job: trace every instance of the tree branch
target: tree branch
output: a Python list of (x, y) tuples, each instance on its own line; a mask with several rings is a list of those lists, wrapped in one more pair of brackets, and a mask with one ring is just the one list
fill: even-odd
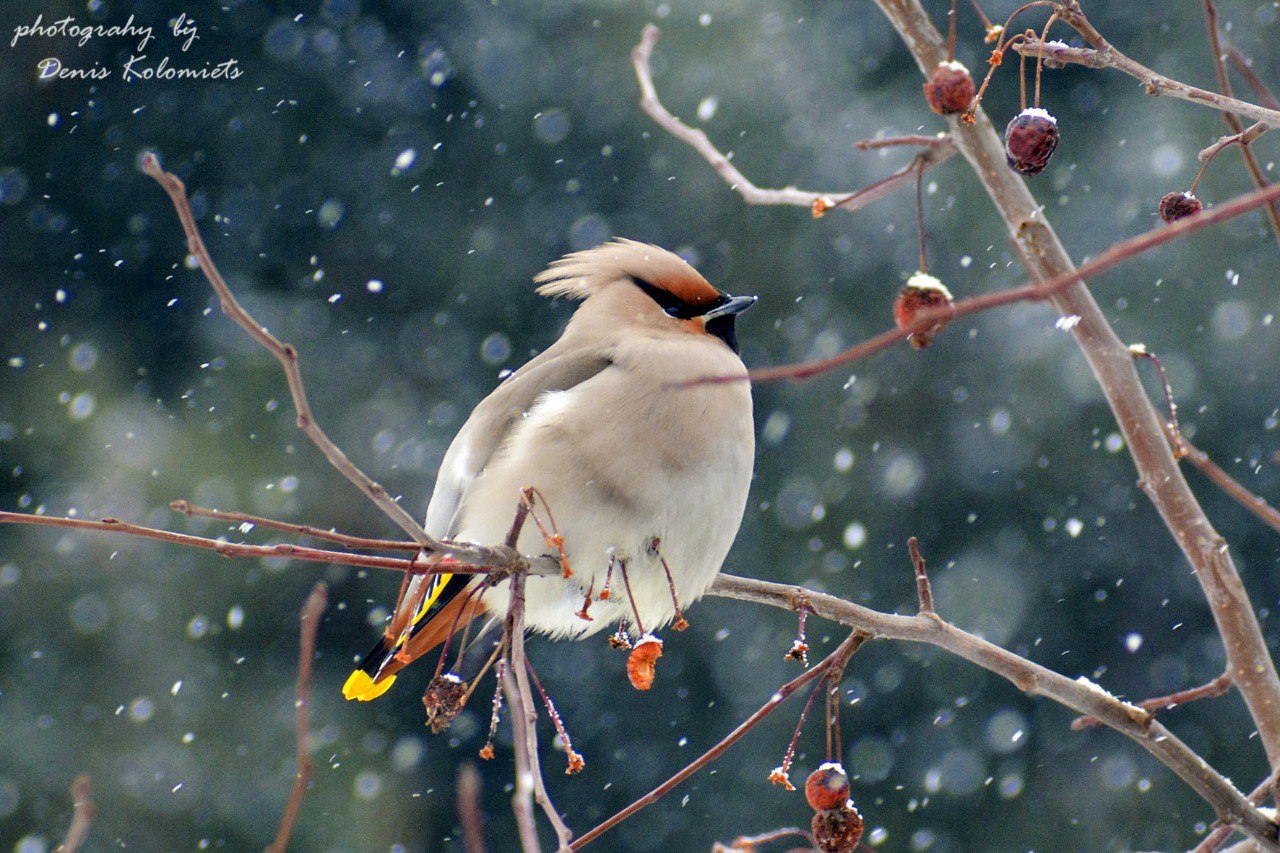
[(713, 747), (663, 783), (583, 835), (571, 845), (571, 850), (579, 850), (615, 826), (656, 801), (699, 770), (719, 757), (787, 699), (806, 684), (821, 676), (825, 676), (835, 668), (843, 669), (849, 659), (870, 636), (856, 629), (821, 663), (779, 688), (764, 705)]
[(314, 418), (301, 376), (297, 352), (293, 346), (281, 342), (253, 318), (237, 300), (214, 263), (200, 234), (190, 207), (183, 182), (175, 175), (162, 170), (158, 157), (152, 152), (145, 152), (141, 159), (141, 170), (159, 183), (169, 196), (181, 221), (187, 240), (189, 253), (196, 259), (203, 273), (219, 297), (223, 312), (275, 357), (284, 372), (297, 416), (296, 423), (334, 468), (360, 489), (384, 514), (424, 548), (435, 550), (439, 544), (434, 538), (426, 534), (421, 525), (388, 494), (384, 488), (359, 469), (327, 435)]
[(92, 799), (92, 788), (90, 776), (84, 772), (75, 778), (70, 789), (73, 805), (73, 816), (64, 839), (55, 849), (55, 853), (76, 853), (86, 841), (98, 809)]
[[(69, 528), (125, 534), (214, 551), (223, 557), (253, 557), (302, 560), (312, 562), (333, 563), (419, 574), (446, 572), (458, 574), (513, 574), (519, 572), (538, 576), (562, 574), (559, 561), (545, 556), (525, 558), (509, 548), (494, 548), (463, 543), (439, 542), (440, 554), (465, 556), (466, 561), (450, 562), (445, 569), (417, 558), (395, 558), (320, 549), (288, 543), (269, 545), (251, 545), (157, 529), (109, 517), (93, 520), (0, 511), (0, 523)], [(420, 546), (402, 542), (419, 551)]]
[(814, 614), (878, 638), (926, 643), (943, 649), (1003, 677), (1027, 694), (1043, 696), (1096, 719), (1132, 739), (1173, 771), (1213, 808), (1219, 819), (1236, 826), (1270, 850), (1280, 850), (1280, 828), (1253, 805), (1226, 779), (1143, 709), (1118, 699), (1086, 679), (1072, 680), (954, 626), (930, 612), (907, 616), (879, 612), (835, 597), (794, 586), (720, 574), (709, 594), (796, 611), (802, 604)]
[[(962, 299), (947, 307), (924, 310), (918, 313), (911, 327), (890, 329), (827, 358), (809, 362), (750, 370), (748, 378), (754, 383), (786, 379), (808, 379), (849, 363), (874, 355), (901, 344), (911, 332), (928, 328), (940, 320), (950, 320), (1018, 302), (1052, 300), (1085, 280), (1145, 251), (1186, 236), (1203, 228), (1228, 220), (1280, 197), (1280, 184), (1241, 195), (1192, 216), (1166, 224), (1112, 245), (1078, 268), (1070, 267), (1047, 280), (1033, 281), (1016, 287)], [(741, 375), (701, 379), (693, 381), (742, 381)], [(1026, 220), (1028, 229), (1035, 227), (1035, 218)], [(1064, 313), (1072, 313), (1064, 309), (1056, 300), (1054, 306)]]
[(267, 853), (285, 853), (313, 772), (313, 764), (310, 754), (310, 707), (312, 691), (312, 673), (318, 627), (327, 605), (328, 587), (322, 582), (316, 582), (300, 613), (300, 635), (299, 668), (295, 693), (296, 721), (296, 772), (293, 786), (274, 842), (266, 848)]
[[(1159, 417), (1144, 393), (1129, 351), (1118, 338), (1083, 282), (1066, 287), (1051, 298), (1062, 313), (1081, 317), (1071, 331), (1106, 396), (1139, 473), (1139, 482), (1190, 562), (1201, 585), (1226, 649), (1229, 673), (1244, 698), (1272, 767), (1280, 766), (1280, 681), (1252, 606), (1224, 540), (1213, 527), (1189, 487), (1167, 443)], [(1049, 280), (1075, 273), (1074, 265), (1021, 177), (1007, 167), (1004, 146), (984, 111), (978, 108), (972, 125), (952, 120), (954, 140), (988, 192), (1033, 278)], [(945, 43), (917, 0), (876, 0), (902, 37), (925, 75), (945, 57)], [(1280, 124), (1280, 113), (1233, 101), (1232, 109), (1270, 123)], [(1067, 5), (1065, 19), (1078, 29), (1088, 26), (1076, 2)], [(1102, 38), (1089, 26), (1086, 38)], [(1257, 194), (1269, 199), (1274, 186)]]
[[(926, 169), (945, 161), (957, 152), (948, 136), (933, 138), (920, 156), (922, 160), (918, 167), (915, 163), (868, 187), (855, 191), (815, 192), (789, 187), (782, 189), (760, 189), (736, 168), (729, 159), (716, 148), (702, 130), (685, 125), (661, 103), (653, 81), (650, 63), (653, 50), (660, 36), (660, 30), (651, 24), (644, 28), (640, 41), (632, 51), (631, 57), (642, 93), (640, 104), (642, 110), (671, 135), (690, 146), (706, 160), (734, 191), (738, 192), (747, 204), (800, 206), (813, 210), (817, 215), (836, 206), (847, 211), (856, 210), (903, 187), (914, 184), (917, 168)], [(911, 144), (922, 144), (914, 138)]]
[(1032, 36), (1012, 46), (1014, 50), (1029, 57), (1043, 56), (1045, 63), (1051, 65), (1078, 64), (1093, 68), (1113, 68), (1129, 75), (1143, 83), (1149, 95), (1167, 94), (1179, 99), (1208, 106), (1222, 112), (1240, 115), (1280, 128), (1280, 111), (1271, 109), (1186, 84), (1160, 74), (1125, 55), (1103, 37), (1086, 17), (1077, 0), (1069, 0), (1055, 6), (1059, 18), (1072, 27), (1091, 45), (1092, 49), (1074, 48), (1057, 41), (1044, 41)]
[(245, 524), (341, 544), (349, 548), (365, 550), (420, 551), (421, 546), (413, 542), (409, 542), (353, 536), (311, 526), (280, 521), (237, 511), (224, 511), (201, 507), (180, 499), (171, 502), (170, 508), (188, 517), (208, 518), (238, 524)]

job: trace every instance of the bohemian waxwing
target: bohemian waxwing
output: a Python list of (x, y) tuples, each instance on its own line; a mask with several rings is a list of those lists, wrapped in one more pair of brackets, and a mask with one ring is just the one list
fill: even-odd
[[(680, 257), (656, 246), (622, 239), (565, 256), (536, 277), (541, 295), (583, 300), (558, 341), (509, 376), (474, 409), (443, 457), (424, 527), (434, 537), (488, 544), (503, 543), (525, 488), (537, 488), (539, 513), (554, 517), (573, 576), (527, 578), (526, 626), (554, 637), (584, 638), (620, 621), (651, 631), (666, 624), (710, 587), (738, 531), (747, 499), (755, 455), (750, 387), (747, 381), (682, 385), (687, 379), (747, 375), (736, 349), (734, 318), (757, 299), (722, 294)], [(370, 700), (384, 693), (404, 665), (436, 647), (483, 611), (505, 616), (509, 600), (508, 582), (486, 589), (483, 576), (444, 573), (414, 576), (404, 588), (389, 630), (344, 684), (346, 699)], [(523, 554), (542, 554), (551, 549), (535, 524), (525, 524), (517, 546)]]

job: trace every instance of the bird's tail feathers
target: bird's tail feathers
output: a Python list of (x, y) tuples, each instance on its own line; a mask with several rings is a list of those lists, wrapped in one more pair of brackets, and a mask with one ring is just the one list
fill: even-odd
[(482, 613), (482, 605), (475, 594), (463, 594), (474, 579), (471, 575), (443, 573), (433, 577), (407, 628), (394, 635), (383, 635), (348, 678), (343, 688), (343, 695), (347, 700), (371, 701), (386, 692), (395, 680), (398, 671), (444, 642)]

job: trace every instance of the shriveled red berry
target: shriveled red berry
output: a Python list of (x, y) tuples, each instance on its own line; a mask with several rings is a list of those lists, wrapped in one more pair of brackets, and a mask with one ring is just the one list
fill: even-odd
[(893, 311), (895, 322), (900, 329), (910, 332), (908, 339), (914, 348), (920, 349), (929, 345), (935, 335), (942, 331), (950, 317), (944, 316), (935, 320), (925, 329), (913, 330), (920, 314), (929, 309), (938, 309), (952, 305), (954, 301), (952, 294), (938, 279), (923, 272), (917, 272), (910, 277), (894, 302)]
[(964, 111), (969, 105), (975, 96), (975, 85), (971, 74), (964, 65), (954, 60), (938, 63), (927, 82), (923, 86), (925, 97), (931, 109), (941, 115), (951, 115)]
[(465, 707), (468, 684), (452, 673), (444, 673), (431, 681), (423, 697), (426, 714), (426, 722), (433, 732), (438, 733), (448, 728)]
[(805, 786), (805, 796), (810, 806), (817, 812), (841, 807), (848, 802), (850, 790), (847, 774), (839, 763), (829, 762), (823, 764), (808, 776)]
[(1005, 134), (1005, 146), (1008, 165), (1022, 175), (1036, 175), (1045, 168), (1058, 144), (1059, 136), (1056, 119), (1045, 110), (1038, 108), (1023, 109), (1007, 126)]
[(1163, 197), (1159, 204), (1159, 214), (1164, 222), (1169, 223), (1194, 215), (1202, 211), (1203, 207), (1202, 203), (1191, 192), (1171, 192)]
[(637, 690), (649, 690), (652, 686), (656, 673), (656, 660), (662, 656), (663, 641), (652, 635), (647, 634), (635, 644), (630, 653), (627, 664), (627, 673), (631, 684)]
[(864, 829), (864, 821), (852, 803), (847, 802), (838, 808), (816, 812), (811, 822), (811, 828), (817, 848), (824, 853), (854, 853), (858, 848)]

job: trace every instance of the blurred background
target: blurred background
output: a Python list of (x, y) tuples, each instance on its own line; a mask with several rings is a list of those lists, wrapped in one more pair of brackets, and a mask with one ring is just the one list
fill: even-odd
[[(857, 153), (856, 139), (944, 129), (920, 99), (920, 73), (871, 2), (323, 2), (9, 0), (0, 22), (0, 509), (53, 515), (104, 516), (260, 544), (277, 537), (179, 517), (167, 508), (175, 498), (376, 536), (397, 533), (298, 433), (278, 365), (227, 320), (190, 264), (170, 201), (135, 165), (147, 148), (184, 179), (220, 269), (258, 320), (298, 348), (318, 419), (355, 461), (421, 516), (443, 451), (471, 408), (509, 371), (555, 339), (573, 307), (536, 297), (529, 279), (553, 259), (620, 234), (676, 249), (726, 291), (762, 296), (738, 326), (747, 365), (770, 366), (827, 355), (889, 326), (892, 297), (918, 263), (912, 194), (904, 191), (852, 215), (748, 207), (694, 154), (643, 117), (628, 54), (647, 21), (662, 27), (654, 75), (668, 107), (701, 128), (759, 185), (852, 191), (904, 165), (910, 152)], [(331, 583), (331, 605), (320, 628), (314, 708), (316, 774), (295, 835), (296, 850), (461, 850), (453, 776), (483, 745), (490, 694), (487, 683), (448, 733), (430, 736), (419, 700), (432, 666), (415, 666), (376, 704), (343, 703), (339, 686), (379, 629), (400, 583), (395, 575), (280, 561), (235, 560), (123, 536), (6, 525), (0, 540), (0, 846), (25, 851), (51, 849), (67, 828), (72, 777), (92, 773), (100, 806), (90, 849), (252, 849), (272, 839), (292, 780), (298, 609), (317, 578)], [(927, 351), (902, 348), (808, 383), (757, 386), (758, 472), (730, 571), (824, 590), (885, 611), (916, 607), (905, 539), (920, 536), (944, 617), (1054, 669), (1135, 699), (1195, 686), (1223, 672), (1223, 650), (1190, 568), (1135, 483), (1135, 470), (1087, 366), (1047, 305), (1020, 305), (954, 323)], [(1176, 777), (1111, 731), (1069, 732), (1069, 712), (934, 649), (884, 642), (860, 651), (842, 682), (844, 757), (872, 844), (891, 850), (1130, 850), (1192, 847), (1214, 816)], [(588, 765), (570, 779), (544, 719), (540, 731), (549, 786), (572, 827), (581, 833), (700, 755), (799, 671), (783, 658), (796, 629), (790, 614), (711, 598), (691, 607), (689, 632), (669, 635), (654, 690), (637, 694), (602, 637), (577, 644), (531, 640), (531, 655)], [(1277, 501), (1277, 239), (1257, 212), (1122, 264), (1090, 284), (1123, 339), (1146, 344), (1165, 361), (1188, 435), (1251, 489)], [(1046, 71), (1042, 103), (1060, 119), (1062, 146), (1032, 188), (1076, 260), (1154, 226), (1159, 196), (1190, 186), (1199, 150), (1227, 131), (1213, 111), (1152, 97), (1118, 71)], [(717, 763), (600, 841), (600, 850), (690, 850), (810, 819), (803, 797), (769, 785), (803, 705), (798, 696)], [(1018, 285), (1025, 278), (987, 199), (959, 157), (926, 175), (930, 269), (960, 297)], [(1103, 33), (1141, 62), (1197, 85), (1215, 86), (1200, 3), (1084, 5)], [(1167, 725), (1246, 791), (1267, 773), (1242, 702), (1234, 695), (1168, 712)], [(1189, 479), (1231, 547), (1273, 643), (1280, 539), (1191, 470)], [(1223, 27), (1265, 80), (1280, 87), (1278, 4), (1222, 2)], [(503, 723), (496, 760), (480, 765), (491, 849), (512, 850), (510, 729)], [(136, 37), (16, 36), (15, 28), (70, 17), (83, 24), (152, 26), (155, 37), (139, 54)], [(1251, 188), (1236, 151), (1213, 163), (1198, 193), (1209, 205)], [(121, 79), (130, 55), (146, 55), (133, 67), (235, 68), (238, 79)], [(1016, 63), (1006, 65), (985, 101), (998, 127), (1017, 112)], [(980, 21), (961, 3), (958, 59), (983, 68)], [(825, 757), (821, 724), (810, 722), (792, 776), (799, 781)], [(47, 58), (109, 77), (37, 80)], [(828, 651), (844, 632), (811, 618), (812, 655)], [(169, 27), (181, 14), (198, 32), (186, 52)], [(1272, 175), (1278, 138), (1266, 135), (1255, 148)]]

